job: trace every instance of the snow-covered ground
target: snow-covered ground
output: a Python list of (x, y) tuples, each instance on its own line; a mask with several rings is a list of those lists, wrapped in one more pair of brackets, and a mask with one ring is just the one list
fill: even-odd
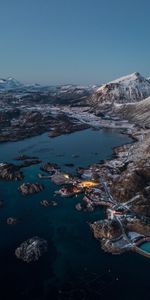
[(92, 113), (89, 112), (89, 107), (76, 107), (62, 106), (60, 107), (51, 107), (51, 111), (53, 114), (57, 114), (61, 112), (62, 112), (71, 117), (76, 119), (82, 123), (88, 124), (89, 125), (93, 127), (99, 128), (103, 127), (108, 128), (132, 128), (135, 126), (131, 124), (126, 120), (121, 121), (121, 120), (118, 121), (114, 120), (110, 119), (112, 120), (107, 119), (107, 120), (101, 118)]
[(132, 74), (131, 74), (112, 81), (102, 86), (96, 90), (91, 99), (91, 102), (96, 104), (109, 103), (119, 103), (136, 102), (142, 100), (147, 97), (150, 96), (150, 81), (145, 78), (142, 76), (137, 72)]

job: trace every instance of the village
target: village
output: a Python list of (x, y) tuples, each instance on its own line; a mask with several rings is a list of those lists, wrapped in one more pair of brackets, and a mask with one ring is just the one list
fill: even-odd
[[(57, 163), (51, 162), (43, 162), (37, 157), (32, 157), (25, 155), (21, 155), (15, 158), (18, 164), (8, 163), (0, 163), (0, 178), (4, 180), (22, 181), (24, 177), (23, 169), (29, 166), (35, 165), (39, 165), (40, 173), (37, 174), (38, 182), (24, 182), (19, 185), (18, 192), (26, 196), (44, 191), (44, 180), (51, 181), (56, 188), (53, 195), (51, 195), (52, 199), (40, 199), (40, 205), (44, 207), (58, 207), (57, 197), (63, 198), (70, 202), (74, 197), (74, 207), (77, 213), (91, 213), (97, 210), (103, 209), (105, 217), (104, 219), (100, 219), (92, 223), (89, 223), (89, 227), (95, 239), (99, 241), (103, 250), (113, 254), (120, 254), (129, 251), (133, 251), (150, 258), (150, 253), (149, 249), (150, 241), (150, 220), (148, 214), (146, 214), (147, 206), (145, 198), (149, 193), (150, 188), (147, 181), (142, 181), (143, 189), (139, 191), (136, 183), (139, 179), (136, 174), (137, 166), (133, 164), (133, 157), (132, 152), (136, 153), (136, 143), (134, 144), (129, 144), (115, 148), (113, 159), (99, 162), (85, 167), (76, 167), (72, 162), (64, 164), (64, 167), (60, 167)], [(7, 224), (14, 224), (19, 223), (17, 219), (10, 217), (7, 220)], [(119, 180), (124, 173), (125, 175), (123, 182)], [(139, 133), (138, 140), (141, 140), (141, 133)], [(130, 193), (126, 195), (126, 188)], [(1, 201), (0, 205), (5, 204)], [(141, 174), (141, 180), (143, 178)]]
[[(48, 173), (48, 175), (39, 174), (39, 179), (49, 179), (61, 188), (55, 191), (55, 195), (59, 195), (64, 198), (70, 198), (75, 197), (78, 199), (78, 195), (82, 195), (81, 200), (75, 204), (75, 209), (79, 212), (91, 212), (102, 207), (106, 209), (106, 218), (103, 220), (99, 220), (89, 224), (93, 235), (97, 239), (101, 242), (102, 249), (107, 252), (111, 252), (113, 254), (120, 254), (129, 251), (133, 251), (150, 258), (150, 253), (141, 248), (140, 245), (150, 242), (149, 230), (150, 222), (149, 218), (135, 213), (132, 209), (132, 204), (139, 200), (139, 196), (137, 195), (130, 200), (126, 202), (121, 203), (111, 195), (110, 188), (108, 185), (109, 180), (112, 176), (102, 164), (95, 164), (86, 168), (77, 168), (74, 176), (69, 173), (62, 172), (56, 164), (48, 163), (41, 167), (41, 170)], [(106, 163), (108, 167), (108, 162), (106, 162)], [(115, 166), (115, 159), (114, 164)]]

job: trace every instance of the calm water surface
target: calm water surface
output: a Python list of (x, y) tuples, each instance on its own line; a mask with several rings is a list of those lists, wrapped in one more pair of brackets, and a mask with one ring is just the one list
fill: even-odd
[[(35, 299), (39, 300), (44, 299), (88, 299), (127, 299), (146, 299), (149, 292), (150, 260), (133, 253), (118, 256), (107, 254), (102, 251), (98, 242), (94, 240), (89, 229), (88, 222), (89, 222), (105, 217), (105, 210), (100, 209), (93, 213), (76, 212), (75, 208), (75, 204), (81, 200), (81, 195), (77, 198), (65, 199), (59, 197), (55, 197), (59, 205), (56, 207), (41, 207), (40, 202), (43, 199), (54, 199), (53, 192), (59, 188), (48, 180), (44, 180), (43, 183), (45, 187), (44, 191), (36, 195), (24, 197), (17, 190), (19, 182), (9, 182), (0, 181), (0, 199), (4, 199), (5, 207), (0, 209), (0, 234), (1, 238), (0, 249), (0, 300), (14, 297), (14, 299)], [(63, 170), (74, 172), (74, 169), (64, 167), (64, 163), (74, 163), (75, 167), (80, 166), (84, 167), (90, 164), (101, 160), (110, 158), (112, 154), (112, 148), (131, 141), (128, 137), (116, 131), (105, 130), (97, 131), (87, 130), (68, 135), (63, 136), (53, 139), (49, 139), (46, 134), (19, 142), (0, 144), (0, 161), (15, 162), (14, 158), (19, 154), (24, 154), (37, 156), (44, 161), (57, 162)], [(16, 247), (25, 240), (36, 235), (45, 238), (49, 244), (48, 253), (35, 263), (28, 264), (16, 259), (14, 252)], [(24, 168), (25, 182), (36, 182), (40, 181), (37, 176), (40, 165)], [(6, 224), (6, 218), (11, 216), (20, 218), (20, 223), (14, 226), (10, 226)]]
[(150, 253), (150, 242), (147, 242), (140, 245), (140, 247), (141, 249), (149, 253)]

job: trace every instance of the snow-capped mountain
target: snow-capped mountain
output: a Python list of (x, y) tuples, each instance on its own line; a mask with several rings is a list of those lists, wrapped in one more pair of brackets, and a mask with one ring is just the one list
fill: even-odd
[(13, 90), (17, 88), (24, 87), (22, 86), (24, 85), (15, 79), (10, 77), (6, 79), (0, 79), (0, 91), (6, 91)]
[(0, 79), (0, 92), (4, 92), (13, 91), (24, 93), (37, 93), (35, 92), (44, 93), (49, 93), (50, 95), (64, 99), (68, 99), (73, 97), (74, 99), (77, 97), (82, 97), (91, 95), (96, 89), (96, 86), (84, 86), (69, 84), (71, 85), (64, 85), (54, 86), (46, 85), (48, 86), (43, 86), (39, 84), (24, 84), (20, 82), (13, 78), (9, 78), (5, 79)]
[(115, 103), (130, 103), (139, 101), (150, 96), (150, 81), (145, 78), (138, 73), (137, 72), (126, 76), (122, 77), (116, 80), (110, 82), (104, 85), (97, 89), (90, 99), (90, 104), (91, 104), (98, 107), (107, 104), (109, 105)]
[(0, 92), (14, 91), (27, 92), (34, 92), (43, 91), (41, 90), (46, 89), (50, 87), (39, 85), (41, 84), (32, 83), (34, 84), (24, 84), (14, 78), (9, 77), (9, 78), (4, 79), (0, 79)]

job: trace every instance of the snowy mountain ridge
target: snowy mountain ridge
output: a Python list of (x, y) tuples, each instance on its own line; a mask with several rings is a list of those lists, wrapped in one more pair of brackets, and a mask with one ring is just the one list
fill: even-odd
[(4, 91), (7, 90), (12, 90), (23, 86), (24, 85), (15, 79), (11, 77), (9, 77), (5, 79), (3, 78), (0, 79), (0, 90)]
[(10, 77), (5, 79), (4, 78), (0, 78), (0, 92), (16, 91), (21, 90), (19, 91), (32, 92), (47, 92), (54, 93), (59, 96), (70, 94), (83, 95), (88, 95), (92, 93), (96, 90), (97, 86), (93, 85), (82, 86), (74, 84), (58, 85), (54, 86), (48, 85), (42, 85), (34, 83), (35, 84), (24, 84), (13, 78)]
[(89, 104), (93, 106), (98, 107), (107, 104), (107, 105), (111, 105), (114, 103), (132, 103), (140, 101), (150, 96), (150, 81), (139, 74), (141, 73), (136, 72), (120, 78), (112, 81), (106, 84), (105, 84), (96, 90), (96, 91), (89, 100)]

